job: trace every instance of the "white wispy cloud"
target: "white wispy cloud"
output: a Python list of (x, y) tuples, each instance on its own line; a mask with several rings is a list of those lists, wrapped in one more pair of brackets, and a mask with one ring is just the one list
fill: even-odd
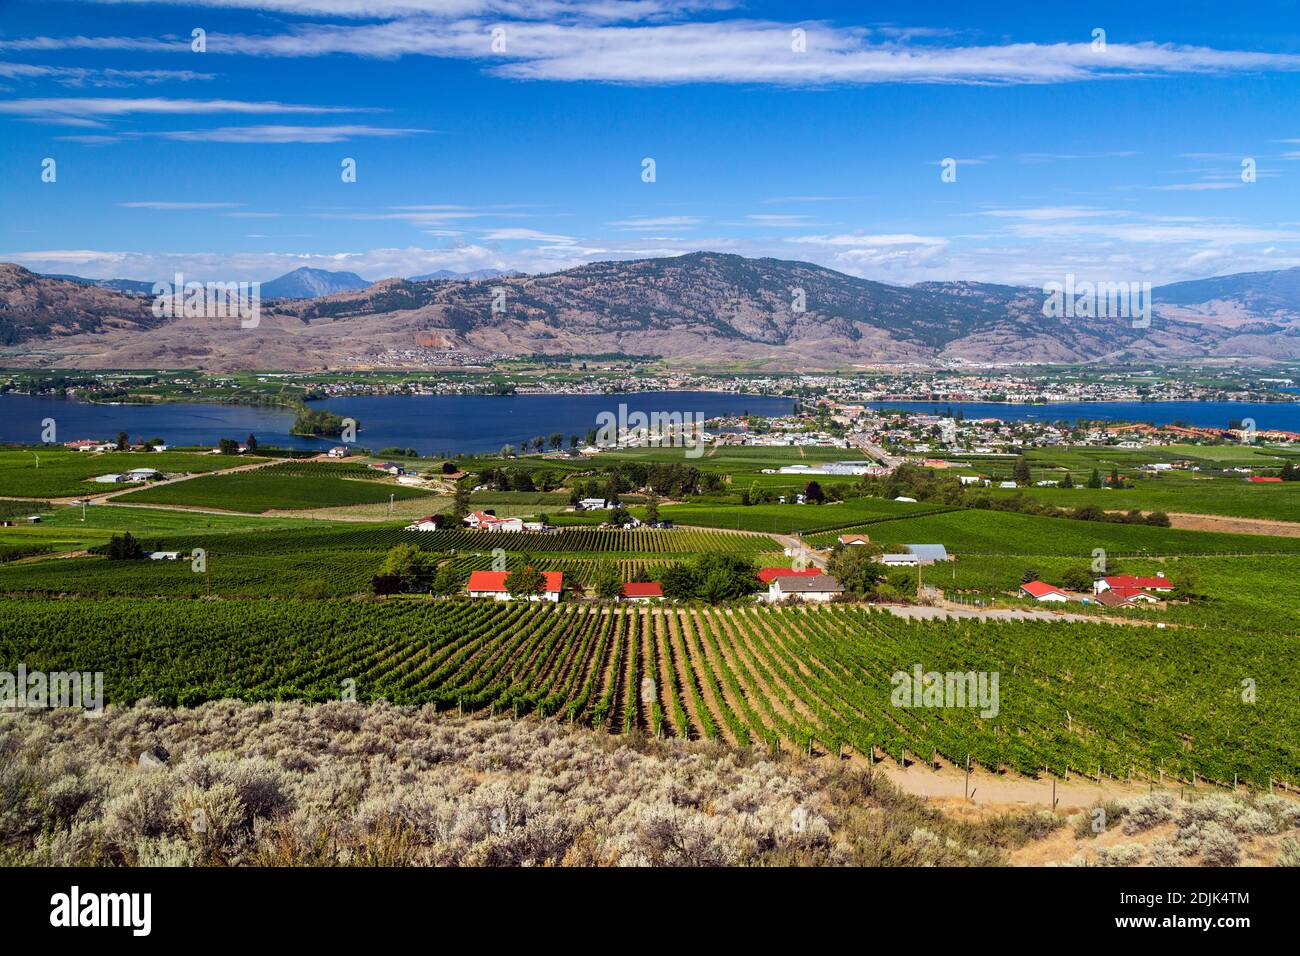
[(1043, 164), (1066, 161), (1095, 160), (1101, 160), (1117, 158), (1130, 158), (1139, 155), (1134, 151), (1105, 151), (1107, 152), (1081, 153), (1027, 152), (1018, 154), (1016, 158), (1019, 162), (1027, 164)]
[(702, 222), (699, 217), (682, 215), (681, 216), (647, 217), (637, 217), (612, 221), (609, 225), (624, 229), (671, 229), (692, 227)]
[(1244, 182), (1238, 180), (1237, 182), (1225, 181), (1207, 181), (1158, 185), (1154, 185), (1148, 188), (1157, 191), (1212, 191), (1241, 188), (1245, 186)]
[(748, 214), (745, 218), (746, 223), (754, 225), (778, 227), (800, 227), (809, 225), (809, 217), (802, 214)]
[(1038, 221), (1072, 219), (1103, 216), (1128, 215), (1126, 213), (1086, 206), (1044, 206), (1042, 207), (1014, 208), (993, 208), (970, 214), (999, 218)]
[(811, 245), (855, 247), (925, 246), (944, 246), (950, 241), (943, 237), (918, 235), (909, 233), (875, 234), (852, 233), (829, 235), (810, 235), (792, 238), (786, 241), (793, 243)]
[[(725, 10), (737, 5), (729, 0), (189, 0), (188, 6), (224, 9), (257, 10), (303, 16), (325, 16), (337, 18), (366, 19), (423, 16), (450, 18), (493, 16), (521, 19), (609, 21), (650, 21), (699, 11)], [(139, 4), (155, 4), (158, 0), (92, 0), (100, 3), (116, 5)]]
[(0, 100), (0, 113), (68, 125), (102, 126), (104, 119), (138, 114), (171, 115), (255, 114), (326, 114), (363, 111), (357, 108), (284, 103), (276, 101), (251, 101), (220, 99), (76, 97), (48, 97)]
[(540, 231), (526, 228), (501, 228), (488, 231), (481, 236), (484, 241), (530, 241), (556, 243), (568, 245), (576, 241), (573, 237), (562, 235), (545, 233)]
[[(1032, 84), (1074, 82), (1127, 76), (1142, 77), (1300, 70), (1300, 55), (1152, 42), (1110, 43), (1099, 53), (1089, 42), (950, 44), (903, 30), (882, 31), (816, 22), (796, 24), (737, 18), (677, 22), (693, 12), (694, 6), (662, 3), (555, 4), (548, 23), (545, 6), (471, 3), (380, 4), (365, 16), (391, 18), (367, 23), (297, 23), (277, 33), (208, 34), (208, 53), (277, 57), (309, 57), (342, 54), (373, 58), (420, 56), (476, 60), (497, 75), (523, 80), (588, 81), (647, 84), (712, 83), (759, 83), (786, 86), (858, 85), (884, 83)], [(138, 49), (156, 41), (145, 38), (41, 37), (0, 41), (0, 49)], [(312, 5), (249, 0), (235, 5), (309, 14), (357, 15), (370, 4), (318, 0)], [(797, 51), (791, 33), (796, 28), (806, 32), (806, 48)], [(494, 48), (494, 29), (505, 46)]]
[(139, 84), (150, 85), (166, 82), (185, 82), (211, 80), (215, 78), (216, 74), (185, 70), (152, 69), (148, 70), (59, 66), (10, 62), (0, 62), (0, 77), (16, 79), (33, 80), (48, 79), (67, 87), (126, 87)]
[(359, 137), (389, 138), (434, 132), (422, 129), (378, 127), (365, 125), (298, 126), (287, 125), (258, 125), (207, 129), (163, 131), (155, 135), (169, 140), (185, 142), (207, 142), (260, 144), (309, 143), (307, 144), (344, 142)]

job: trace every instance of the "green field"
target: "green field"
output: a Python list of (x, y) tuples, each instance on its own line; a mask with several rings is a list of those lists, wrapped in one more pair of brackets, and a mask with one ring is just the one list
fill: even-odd
[[(894, 760), (931, 758), (1017, 771), (1181, 778), (1266, 785), (1269, 777), (1294, 779), (1300, 771), (1300, 707), (1290, 639), (1216, 629), (1117, 628), (1105, 624), (908, 622), (855, 608), (632, 611), (469, 602), (165, 602), (116, 599), (77, 602), (74, 615), (59, 601), (9, 599), (0, 618), (0, 664), (7, 669), (102, 671), (108, 702), (126, 704), (147, 695), (169, 704), (193, 705), (208, 699), (336, 699), (345, 680), (353, 680), (359, 697), (497, 713), (554, 716), (608, 728), (838, 754), (841, 745)], [(970, 705), (933, 708), (896, 704), (890, 675), (924, 669), (998, 674), (996, 715)], [(1259, 685), (1258, 702), (1244, 703), (1241, 688), (1247, 678)]]
[(401, 500), (430, 497), (428, 490), (408, 487), (382, 480), (382, 474), (359, 466), (305, 463), (301, 464), (279, 464), (232, 474), (206, 476), (132, 492), (117, 499), (124, 503), (181, 505), (255, 514), (271, 510), (302, 510), (388, 502), (390, 496)]
[(1166, 474), (1156, 478), (1136, 478), (1133, 488), (1109, 489), (1026, 487), (1015, 492), (996, 488), (985, 489), (991, 497), (1007, 497), (1019, 493), (1038, 501), (1058, 507), (1071, 508), (1093, 505), (1112, 511), (1163, 511), (1167, 513), (1191, 513), (1300, 522), (1300, 481), (1269, 484), (1248, 483), (1243, 477), (1194, 478), (1186, 474)]
[(743, 506), (737, 504), (700, 502), (660, 507), (660, 515), (679, 524), (784, 534), (795, 532), (812, 533), (823, 529), (840, 528), (869, 523), (880, 520), (931, 514), (949, 510), (947, 506), (929, 503), (910, 503), (874, 498), (855, 498), (841, 502), (818, 505), (776, 504), (762, 504)]
[(110, 536), (128, 531), (151, 544), (156, 537), (199, 533), (204, 535), (240, 531), (319, 527), (326, 522), (301, 518), (273, 517), (267, 518), (236, 514), (204, 514), (156, 508), (107, 505), (86, 506), (58, 506), (43, 515), (41, 523), (33, 525), (23, 523), (11, 528), (0, 528), (0, 544), (46, 543), (58, 550), (79, 550), (108, 541)]
[(137, 468), (154, 468), (168, 475), (175, 473), (204, 473), (267, 460), (262, 458), (243, 456), (237, 458), (207, 453), (169, 452), (133, 452), (83, 453), (60, 447), (38, 448), (31, 450), (0, 449), (0, 493), (6, 496), (40, 498), (70, 497), (114, 491), (131, 486), (99, 484), (89, 480), (97, 476), (114, 473), (124, 473)]
[[(1300, 553), (1300, 537), (1289, 537), (1218, 533), (1039, 516), (988, 510), (965, 509), (860, 526), (875, 542), (887, 545), (915, 543), (942, 543), (952, 552), (974, 554), (1076, 555), (1088, 559), (1098, 547), (1113, 555), (1164, 555)], [(825, 546), (833, 544), (840, 531), (812, 535), (808, 542)]]

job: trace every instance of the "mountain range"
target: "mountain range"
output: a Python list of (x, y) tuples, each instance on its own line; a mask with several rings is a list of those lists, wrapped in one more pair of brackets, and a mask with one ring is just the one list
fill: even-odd
[[(703, 252), (668, 258), (597, 262), (546, 275), (495, 274), (491, 283), (464, 278), (428, 280), (387, 279), (321, 295), (273, 299), (264, 284), (261, 319), (255, 330), (222, 319), (155, 319), (146, 298), (31, 273), (15, 265), (0, 265), (0, 365), (307, 369), (423, 366), (521, 355), (654, 354), (677, 366), (741, 366), (754, 369), (823, 370), (877, 364), (948, 361), (1073, 363), (1228, 358), (1267, 360), (1300, 358), (1300, 269), (1219, 277), (1156, 287), (1151, 326), (1137, 329), (1128, 319), (1087, 317), (1047, 318), (1042, 289), (966, 281), (888, 285), (803, 262)], [(315, 277), (299, 276), (298, 292), (324, 288)]]

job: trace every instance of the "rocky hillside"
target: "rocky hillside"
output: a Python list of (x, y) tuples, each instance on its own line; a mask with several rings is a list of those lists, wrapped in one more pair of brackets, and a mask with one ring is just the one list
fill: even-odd
[(152, 316), (150, 299), (75, 281), (39, 276), (17, 265), (0, 262), (0, 345), (6, 346), (38, 340), (50, 341), (85, 333), (103, 334), (110, 332), (136, 333), (156, 327), (164, 322)]
[[(973, 282), (932, 282), (903, 287), (861, 279), (808, 263), (698, 252), (680, 257), (594, 263), (548, 275), (508, 275), (482, 279), (384, 280), (356, 290), (266, 304), (257, 329), (237, 329), (205, 319), (175, 319), (141, 337), (138, 322), (115, 323), (98, 311), (70, 330), (54, 309), (28, 321), (26, 335), (5, 340), (14, 344), (40, 340), (40, 346), (5, 350), (7, 363), (145, 367), (183, 363), (215, 370), (256, 367), (305, 369), (429, 364), (451, 352), (472, 360), (497, 355), (615, 353), (660, 355), (681, 366), (742, 363), (759, 369), (834, 369), (874, 363), (942, 360), (1068, 362), (1195, 358), (1209, 356), (1300, 358), (1300, 296), (1291, 295), (1281, 272), (1222, 278), (1208, 293), (1236, 296), (1212, 304), (1183, 304), (1196, 293), (1173, 285), (1168, 301), (1157, 288), (1155, 316), (1149, 328), (1135, 328), (1126, 318), (1044, 318), (1042, 290)], [(130, 317), (141, 310), (140, 300), (128, 300)]]

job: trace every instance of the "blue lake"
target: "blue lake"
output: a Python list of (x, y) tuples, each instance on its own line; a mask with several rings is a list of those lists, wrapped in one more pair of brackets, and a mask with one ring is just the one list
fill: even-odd
[[(370, 396), (330, 399), (310, 405), (360, 422), (356, 444), (376, 450), (390, 446), (411, 447), (423, 454), (491, 451), (556, 432), (583, 438), (602, 412), (617, 414), (621, 402), (630, 412), (700, 414), (709, 417), (746, 413), (777, 415), (791, 412), (793, 399), (708, 392), (641, 392), (611, 395), (427, 396)], [(172, 403), (157, 405), (101, 405), (58, 399), (9, 394), (0, 396), (0, 442), (39, 443), (44, 419), (54, 418), (59, 442), (82, 438), (111, 438), (123, 430), (133, 438), (162, 438), (171, 445), (215, 445), (222, 436), (243, 441), (251, 432), (260, 443), (301, 448), (326, 448), (338, 442), (289, 435), (295, 415), (284, 409), (198, 403)]]
[[(770, 416), (790, 412), (793, 399), (708, 392), (640, 392), (619, 395), (381, 396), (332, 399), (311, 405), (361, 422), (358, 444), (376, 450), (389, 446), (411, 447), (424, 454), (490, 451), (554, 432), (584, 436), (603, 411), (616, 413), (621, 402), (632, 412), (677, 412), (713, 416), (751, 413)], [(38, 443), (44, 418), (54, 418), (59, 442), (85, 437), (110, 438), (124, 430), (133, 438), (160, 437), (172, 445), (214, 445), (222, 436), (242, 440), (251, 433), (262, 443), (301, 448), (325, 448), (337, 442), (289, 435), (294, 413), (281, 409), (199, 403), (151, 405), (98, 405), (61, 399), (0, 394), (0, 442)], [(1086, 419), (1223, 427), (1236, 420), (1253, 417), (1258, 428), (1300, 431), (1300, 403), (1169, 402), (1165, 403), (1065, 403), (1035, 405), (981, 403), (888, 402), (871, 405), (926, 413), (960, 411), (968, 418), (1048, 421)]]

